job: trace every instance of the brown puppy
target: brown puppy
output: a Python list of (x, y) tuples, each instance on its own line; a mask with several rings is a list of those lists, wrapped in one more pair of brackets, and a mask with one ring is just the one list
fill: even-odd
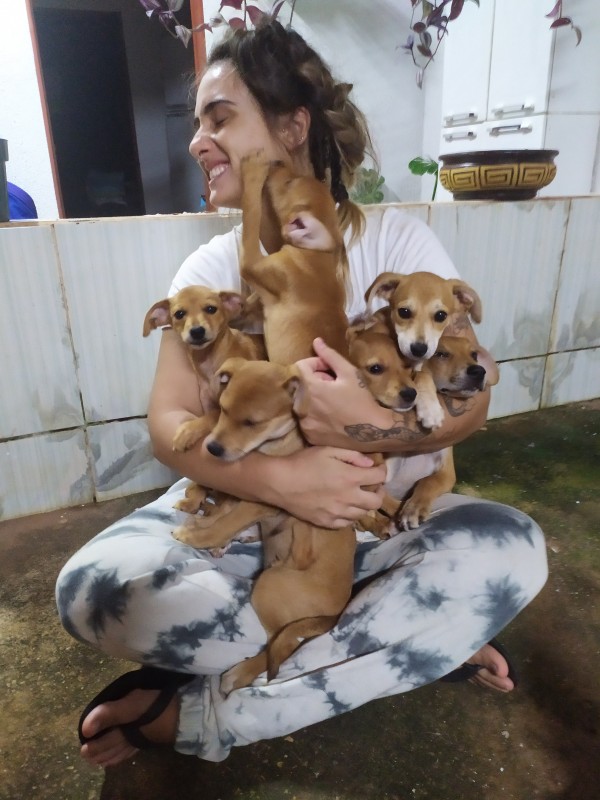
[[(430, 374), (438, 391), (449, 396), (460, 398), (467, 398), (482, 390), (488, 385), (495, 385), (499, 378), (497, 366), (488, 351), (463, 337), (441, 336), (435, 355), (422, 367)], [(402, 507), (398, 522), (401, 529), (413, 529), (430, 516), (432, 503), (441, 495), (452, 490), (456, 481), (452, 447), (440, 451), (421, 458), (421, 462), (428, 459), (430, 473), (418, 480)]]
[(444, 418), (443, 410), (436, 395), (435, 386), (429, 373), (421, 371), (422, 364), (434, 355), (440, 338), (449, 322), (450, 315), (459, 311), (467, 312), (475, 322), (481, 322), (481, 302), (476, 292), (463, 281), (454, 279), (446, 280), (430, 272), (417, 272), (407, 275), (386, 272), (379, 275), (367, 291), (365, 298), (369, 309), (375, 297), (387, 300), (389, 308), (389, 319), (396, 336), (400, 353), (412, 362), (416, 372), (415, 379), (417, 386), (417, 417), (424, 427), (435, 429), (442, 425)]
[[(245, 334), (228, 326), (230, 321), (240, 316), (244, 305), (241, 295), (232, 291), (217, 291), (198, 285), (185, 288), (172, 297), (157, 302), (148, 311), (144, 319), (143, 336), (147, 336), (156, 328), (170, 326), (179, 335), (186, 347), (186, 352), (202, 386), (201, 401), (205, 414), (185, 422), (178, 427), (173, 440), (173, 450), (184, 451), (192, 447), (207, 435), (217, 421), (219, 413), (218, 396), (210, 379), (227, 358), (237, 356), (249, 359), (265, 358), (265, 352), (262, 337)], [(221, 493), (212, 493), (216, 504), (206, 503), (207, 489), (192, 483), (186, 490), (186, 497), (175, 504), (178, 509), (193, 514), (203, 508), (206, 517), (215, 514), (217, 507), (224, 511), (222, 504), (234, 500)], [(196, 526), (203, 527), (208, 521), (204, 517), (196, 519), (192, 525), (177, 529), (174, 535), (181, 541), (194, 545), (194, 531)]]
[[(344, 277), (341, 264), (345, 253), (334, 201), (327, 186), (313, 177), (296, 175), (281, 163), (268, 164), (259, 154), (245, 158), (242, 163), (243, 186), (243, 221), (241, 275), (259, 297), (263, 307), (265, 342), (269, 360), (282, 364), (290, 364), (313, 355), (312, 342), (319, 335), (332, 347), (347, 357)], [(263, 187), (280, 227), (283, 244), (280, 250), (265, 257), (261, 252), (259, 238)]]
[[(221, 689), (224, 694), (251, 683), (265, 669), (269, 680), (275, 677), (281, 664), (300, 644), (301, 640), (326, 632), (334, 626), (351, 594), (356, 537), (352, 527), (336, 530), (323, 529), (271, 509), (270, 518), (261, 520), (261, 531), (264, 547), (264, 570), (256, 580), (251, 597), (252, 604), (268, 635), (268, 646), (258, 655), (232, 667), (222, 676)], [(230, 359), (222, 365), (217, 377), (223, 387), (219, 400), (222, 411), (218, 422), (206, 442), (207, 450), (216, 457), (234, 462), (255, 450), (269, 454), (285, 455), (295, 452), (304, 446), (293, 412), (295, 394), (299, 384), (297, 368), (264, 361), (247, 362), (241, 359)]]

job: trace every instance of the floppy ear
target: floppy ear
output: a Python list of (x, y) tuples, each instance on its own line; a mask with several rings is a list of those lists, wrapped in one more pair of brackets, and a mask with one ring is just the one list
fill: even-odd
[(241, 358), (229, 358), (224, 361), (220, 368), (213, 376), (210, 382), (211, 387), (218, 398), (229, 383), (232, 376), (235, 371), (245, 360)]
[(282, 228), (282, 235), (284, 240), (297, 247), (304, 249), (332, 252), (338, 244), (325, 225), (309, 211), (301, 211), (291, 215), (288, 221)]
[(373, 299), (377, 297), (382, 298), (389, 301), (400, 282), (402, 277), (396, 273), (390, 272), (384, 272), (377, 277), (365, 294), (365, 300), (370, 310)]
[(481, 322), (482, 316), (482, 306), (481, 301), (477, 293), (465, 283), (457, 280), (452, 280), (452, 291), (459, 304), (461, 309), (469, 313), (473, 321), (477, 323)]
[(164, 299), (154, 304), (146, 314), (143, 326), (143, 337), (148, 336), (153, 329), (166, 326), (171, 324), (170, 304), (168, 299)]
[(486, 376), (485, 385), (496, 385), (499, 381), (499, 371), (498, 366), (490, 352), (481, 346), (477, 346), (476, 350), (478, 355), (477, 362), (480, 365), (486, 370)]
[(244, 302), (243, 297), (239, 293), (231, 291), (222, 291), (218, 293), (223, 305), (228, 321), (239, 317), (244, 309)]

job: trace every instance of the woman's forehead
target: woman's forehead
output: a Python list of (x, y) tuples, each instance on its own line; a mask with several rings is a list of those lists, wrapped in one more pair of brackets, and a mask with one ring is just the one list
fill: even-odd
[(231, 62), (223, 61), (214, 64), (207, 68), (199, 83), (196, 102), (196, 112), (198, 116), (205, 113), (208, 106), (218, 100), (223, 99), (236, 102), (248, 98), (249, 93), (245, 85)]

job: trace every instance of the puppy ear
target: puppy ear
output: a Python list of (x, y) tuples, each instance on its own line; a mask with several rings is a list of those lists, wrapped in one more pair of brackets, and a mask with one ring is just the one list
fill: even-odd
[(365, 294), (365, 300), (370, 310), (372, 302), (376, 297), (382, 298), (389, 301), (394, 292), (403, 277), (396, 273), (390, 272), (384, 272), (377, 277)]
[(244, 300), (241, 294), (231, 291), (221, 291), (219, 294), (226, 315), (229, 321), (230, 320), (240, 317), (244, 308)]
[(282, 235), (284, 240), (297, 247), (304, 249), (331, 252), (340, 244), (330, 232), (326, 226), (309, 211), (301, 211), (292, 214), (282, 228)]
[(457, 300), (460, 305), (461, 309), (469, 313), (473, 321), (477, 323), (481, 322), (482, 316), (482, 303), (477, 293), (464, 282), (456, 280), (452, 282), (452, 291)]
[(170, 304), (168, 299), (164, 299), (154, 304), (146, 314), (143, 326), (143, 337), (148, 336), (153, 329), (166, 326), (171, 324)]
[(498, 365), (489, 351), (479, 345), (476, 349), (477, 355), (477, 363), (486, 369), (486, 377), (485, 381), (486, 385), (496, 385), (499, 381), (499, 372)]

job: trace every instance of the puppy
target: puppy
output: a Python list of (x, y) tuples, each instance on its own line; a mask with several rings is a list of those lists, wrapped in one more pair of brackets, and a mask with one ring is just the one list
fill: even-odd
[[(334, 626), (351, 594), (356, 537), (352, 527), (336, 530), (323, 529), (277, 511), (261, 522), (265, 568), (256, 580), (252, 593), (251, 602), (268, 635), (267, 647), (261, 653), (233, 667), (222, 676), (221, 690), (224, 694), (251, 683), (258, 675), (266, 670), (269, 681), (276, 676), (280, 665), (300, 645), (301, 640), (324, 633)], [(254, 451), (275, 455), (289, 455), (304, 446), (293, 411), (295, 396), (300, 381), (297, 368), (264, 361), (245, 361), (241, 359), (228, 359), (216, 375), (221, 385), (219, 420), (206, 442), (207, 452), (226, 461), (235, 461)]]
[[(345, 252), (334, 201), (327, 186), (313, 177), (297, 175), (281, 163), (268, 163), (258, 153), (242, 161), (243, 191), (242, 207), (243, 219), (241, 275), (261, 301), (263, 307), (265, 344), (269, 360), (282, 364), (290, 364), (313, 355), (312, 342), (318, 336), (347, 358), (345, 300), (343, 267)], [(271, 255), (263, 256), (259, 241), (263, 188), (280, 227), (282, 247)]]
[[(495, 385), (499, 378), (497, 365), (488, 351), (463, 337), (441, 336), (436, 351), (423, 367), (431, 376), (438, 392), (457, 398), (468, 398), (481, 391), (488, 385)], [(432, 504), (442, 494), (452, 491), (456, 481), (453, 457), (453, 449), (450, 447), (435, 453), (413, 457), (419, 460), (419, 468), (425, 472), (424, 477), (417, 481), (403, 505), (398, 518), (398, 524), (401, 529), (408, 530), (416, 527), (429, 517)], [(399, 465), (407, 464), (405, 459), (398, 459)], [(390, 480), (394, 484), (394, 475), (390, 474)]]
[(366, 292), (365, 299), (370, 310), (376, 297), (388, 302), (389, 323), (395, 333), (400, 353), (412, 362), (415, 372), (415, 381), (417, 385), (417, 417), (424, 427), (434, 430), (442, 425), (444, 418), (443, 410), (437, 397), (435, 387), (430, 374), (421, 370), (423, 363), (434, 355), (440, 338), (448, 324), (453, 313), (461, 311), (468, 313), (474, 322), (481, 322), (481, 302), (476, 292), (463, 281), (454, 279), (446, 280), (430, 272), (417, 272), (407, 275), (386, 272), (379, 275)]
[[(207, 435), (218, 419), (218, 400), (212, 381), (213, 375), (227, 358), (237, 356), (249, 359), (265, 358), (265, 352), (262, 337), (245, 334), (230, 327), (229, 323), (241, 315), (244, 305), (241, 295), (232, 291), (215, 291), (207, 287), (195, 285), (185, 288), (172, 297), (157, 302), (146, 313), (143, 326), (143, 337), (148, 336), (155, 328), (171, 326), (186, 346), (186, 351), (194, 370), (200, 379), (202, 404), (205, 414), (185, 422), (178, 427), (173, 440), (173, 449), (180, 452), (188, 450)], [(217, 507), (224, 511), (222, 503), (234, 501), (222, 493), (213, 493), (214, 503), (205, 503), (208, 490), (192, 483), (186, 490), (186, 497), (176, 503), (175, 507), (193, 515), (202, 508), (207, 517), (216, 513)], [(177, 529), (174, 534), (179, 540), (194, 545), (194, 526), (202, 527), (207, 521), (203, 518), (198, 518), (191, 526)]]

